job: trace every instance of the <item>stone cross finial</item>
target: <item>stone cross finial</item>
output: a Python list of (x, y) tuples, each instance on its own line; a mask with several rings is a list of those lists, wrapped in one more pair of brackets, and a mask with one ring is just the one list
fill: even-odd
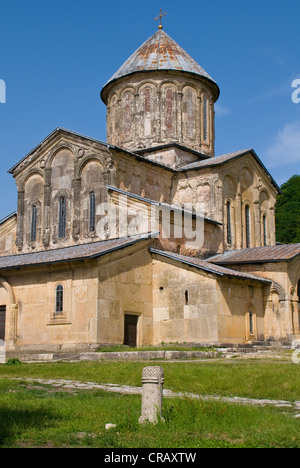
[(157, 423), (159, 419), (162, 419), (162, 410), (163, 392), (164, 376), (164, 372), (162, 368), (157, 366), (151, 367), (145, 367), (143, 370), (142, 381), (143, 385), (142, 398), (142, 408), (141, 417), (138, 419), (141, 424), (145, 422)]

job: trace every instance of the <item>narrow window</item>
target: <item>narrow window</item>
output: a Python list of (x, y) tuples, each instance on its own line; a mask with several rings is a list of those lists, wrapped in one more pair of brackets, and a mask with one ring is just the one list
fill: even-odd
[(229, 200), (227, 203), (227, 243), (231, 245), (232, 243), (232, 232), (231, 215), (231, 203)]
[(34, 205), (32, 206), (31, 217), (31, 242), (35, 242), (36, 240), (36, 235), (37, 217), (37, 210), (36, 205)]
[(253, 318), (253, 313), (251, 310), (249, 313), (249, 327), (250, 335), (253, 335), (254, 333)]
[(298, 280), (297, 287), (298, 302), (299, 305), (300, 303), (300, 280)]
[(59, 201), (59, 230), (58, 234), (59, 238), (64, 238), (66, 233), (66, 199), (65, 197), (61, 197)]
[(188, 290), (186, 290), (185, 293), (185, 304), (188, 305), (189, 297)]
[(204, 97), (203, 102), (203, 137), (204, 141), (207, 141), (208, 133), (208, 122), (207, 115), (208, 107), (207, 98)]
[(94, 232), (95, 230), (95, 216), (96, 212), (95, 207), (96, 203), (95, 202), (95, 193), (93, 192), (90, 193), (89, 206), (89, 232)]
[(249, 205), (246, 205), (245, 210), (246, 231), (246, 247), (249, 248), (250, 248), (251, 244), (250, 224), (250, 209)]
[(63, 287), (60, 283), (56, 288), (56, 297), (55, 310), (55, 314), (60, 315), (63, 313)]
[(263, 217), (263, 245), (266, 246), (267, 246), (267, 225), (266, 214), (264, 214)]

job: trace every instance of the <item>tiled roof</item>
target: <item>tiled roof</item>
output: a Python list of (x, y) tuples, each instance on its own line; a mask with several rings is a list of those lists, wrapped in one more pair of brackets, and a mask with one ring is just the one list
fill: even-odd
[(179, 168), (183, 171), (187, 170), (198, 169), (202, 168), (215, 166), (224, 164), (229, 161), (231, 160), (247, 154), (251, 152), (252, 148), (247, 150), (243, 150), (235, 152), (233, 152), (207, 159), (193, 162)]
[(294, 258), (300, 254), (300, 243), (296, 244), (288, 244), (272, 246), (252, 248), (230, 251), (224, 253), (220, 255), (217, 255), (207, 260), (215, 264), (228, 264), (251, 263), (262, 263), (283, 262), (290, 261)]
[[(151, 234), (143, 234), (138, 236), (102, 241), (68, 247), (44, 251), (0, 257), (0, 270), (7, 269), (11, 269), (39, 265), (44, 265), (67, 262), (91, 259), (99, 257), (112, 252), (129, 246), (146, 239), (150, 238)], [(155, 233), (152, 236), (155, 237)]]
[(186, 52), (167, 34), (162, 30), (160, 29), (152, 36), (133, 53), (118, 70), (106, 84), (103, 89), (111, 82), (124, 76), (137, 72), (159, 70), (173, 70), (192, 73), (206, 78), (213, 82), (216, 86), (218, 88), (215, 82), (203, 68)]
[(246, 273), (240, 272), (219, 266), (198, 258), (186, 256), (167, 251), (163, 251), (152, 248), (150, 248), (150, 252), (161, 256), (176, 260), (180, 262), (194, 267), (221, 277), (229, 277), (244, 280), (249, 280), (268, 284), (272, 281), (262, 278)]

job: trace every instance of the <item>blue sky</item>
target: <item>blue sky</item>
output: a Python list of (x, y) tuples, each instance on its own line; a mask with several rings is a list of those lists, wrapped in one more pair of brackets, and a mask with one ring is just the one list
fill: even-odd
[(156, 31), (158, 25), (154, 20), (161, 6), (167, 13), (163, 29), (200, 64), (218, 83), (221, 93), (216, 109), (216, 155), (253, 147), (279, 185), (295, 174), (299, 174), (300, 148), (300, 105), (292, 102), (292, 81), (300, 78), (300, 0), (254, 0), (250, 1), (236, 0), (206, 2), (198, 0), (123, 1), (77, 0), (0, 0), (0, 79), (6, 82), (6, 103), (0, 106), (0, 219), (17, 209), (17, 192), (14, 180), (7, 170), (17, 162), (58, 126), (106, 141), (106, 109), (99, 96), (101, 88), (127, 58)]

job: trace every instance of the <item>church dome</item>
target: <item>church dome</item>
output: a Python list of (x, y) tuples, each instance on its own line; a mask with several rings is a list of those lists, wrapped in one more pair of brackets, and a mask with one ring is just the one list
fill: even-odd
[(214, 105), (219, 96), (220, 92), (218, 85), (208, 73), (167, 34), (161, 28), (132, 54), (104, 86), (101, 92), (101, 97), (107, 108), (107, 140), (109, 144), (131, 151), (135, 151), (175, 144), (188, 148), (207, 156), (214, 156)]
[(162, 71), (176, 71), (186, 73), (191, 73), (210, 81), (215, 89), (215, 100), (218, 99), (220, 92), (218, 85), (208, 73), (183, 49), (166, 33), (162, 29), (158, 29), (158, 31), (136, 50), (125, 62), (104, 86), (101, 92), (101, 98), (107, 105), (106, 98), (106, 89), (108, 85), (119, 79), (137, 72)]

